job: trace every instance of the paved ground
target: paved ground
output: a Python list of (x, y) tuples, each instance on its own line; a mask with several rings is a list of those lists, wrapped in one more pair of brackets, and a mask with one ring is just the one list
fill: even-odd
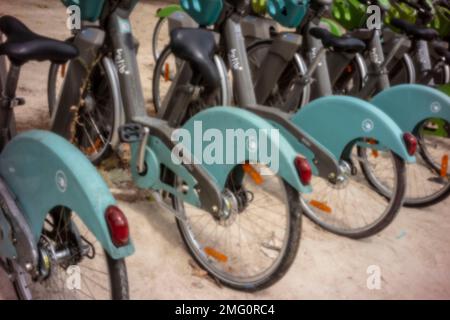
[[(119, 202), (129, 218), (137, 252), (127, 260), (132, 298), (141, 299), (187, 299), (326, 299), (347, 298), (364, 299), (395, 298), (414, 299), (423, 298), (450, 299), (450, 252), (449, 248), (450, 238), (449, 200), (443, 203), (424, 210), (403, 209), (394, 223), (379, 235), (367, 240), (354, 241), (334, 236), (319, 229), (304, 218), (302, 241), (296, 261), (284, 279), (272, 287), (255, 294), (243, 293), (219, 287), (207, 278), (194, 275), (189, 259), (170, 213), (149, 202)], [(65, 26), (65, 12), (58, 0), (22, 0), (12, 1), (0, 0), (0, 14), (16, 15), (37, 32), (61, 39), (69, 36)], [(45, 129), (48, 125), (45, 88), (48, 63), (30, 63), (24, 67), (19, 90), (21, 95), (27, 98), (28, 105), (19, 110), (18, 121), (21, 128), (41, 127)], [(151, 32), (156, 21), (154, 17), (155, 10), (164, 3), (157, 1), (142, 1), (132, 17), (135, 33), (142, 43), (139, 58), (142, 78), (147, 100), (150, 106), (150, 83), (153, 65), (150, 48)], [(382, 277), (381, 290), (371, 290), (367, 288), (368, 268), (375, 265), (380, 268)], [(15, 299), (14, 295), (4, 274), (0, 274), (0, 299)]]

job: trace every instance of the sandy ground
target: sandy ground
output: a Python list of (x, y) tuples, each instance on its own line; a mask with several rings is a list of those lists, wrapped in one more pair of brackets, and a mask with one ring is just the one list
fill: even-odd
[[(347, 298), (362, 299), (398, 298), (407, 299), (450, 299), (450, 252), (449, 247), (450, 237), (449, 200), (440, 204), (424, 210), (402, 209), (396, 221), (379, 235), (362, 241), (354, 241), (338, 237), (323, 231), (304, 218), (302, 241), (296, 261), (285, 277), (273, 287), (254, 294), (242, 293), (218, 286), (208, 278), (195, 276), (189, 262), (190, 258), (177, 231), (174, 220), (170, 213), (150, 202), (119, 202), (129, 218), (137, 253), (127, 260), (132, 299), (328, 299)], [(21, 18), (33, 31), (64, 40), (69, 34), (65, 26), (65, 10), (58, 0), (18, 0), (14, 1), (0, 0), (0, 15), (9, 14)], [(46, 87), (48, 63), (28, 63), (23, 70), (18, 94), (27, 98), (27, 105), (17, 110), (19, 128), (47, 128), (49, 124), (46, 97)], [(139, 56), (141, 75), (147, 102), (151, 109), (151, 76), (154, 63), (151, 54), (151, 34), (156, 21), (154, 15), (157, 8), (165, 4), (161, 1), (141, 1), (132, 17), (134, 31), (141, 44)], [(373, 264), (381, 269), (382, 281), (380, 290), (367, 289), (367, 268)], [(14, 294), (5, 275), (0, 272), (0, 299), (15, 299)]]

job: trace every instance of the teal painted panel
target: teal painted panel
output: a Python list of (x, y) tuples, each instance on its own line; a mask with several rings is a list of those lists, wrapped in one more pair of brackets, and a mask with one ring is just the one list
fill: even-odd
[(116, 203), (107, 186), (96, 170), (83, 154), (64, 139), (52, 133), (38, 130), (34, 130), (18, 135), (5, 148), (0, 157), (0, 174), (17, 198), (35, 237), (36, 241), (39, 239), (46, 215), (53, 208), (57, 206), (64, 206), (73, 210), (96, 237), (106, 251), (114, 258), (123, 258), (133, 253), (134, 248), (131, 243), (126, 247), (116, 248), (112, 243), (104, 216), (107, 207)]
[(410, 156), (407, 151), (403, 141), (403, 136), (404, 132), (388, 115), (378, 108), (367, 102), (353, 97), (343, 96), (330, 96), (318, 99), (304, 107), (295, 114), (292, 121), (307, 132), (318, 141), (338, 159), (342, 157), (348, 146), (363, 138), (371, 138), (379, 141), (380, 145), (393, 151), (408, 162), (414, 162), (415, 158)]

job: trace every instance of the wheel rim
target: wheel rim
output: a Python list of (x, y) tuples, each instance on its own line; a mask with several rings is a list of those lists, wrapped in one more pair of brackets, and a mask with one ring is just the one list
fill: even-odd
[[(194, 255), (201, 265), (217, 278), (236, 285), (249, 285), (263, 281), (274, 272), (280, 264), (287, 249), (289, 236), (290, 212), (286, 193), (282, 181), (275, 175), (263, 176), (264, 182), (258, 185), (246, 174), (243, 184), (246, 190), (253, 193), (253, 200), (244, 211), (235, 215), (233, 222), (225, 227), (221, 226), (207, 213), (189, 206), (184, 206), (177, 200), (175, 207), (181, 211), (186, 220), (185, 222), (181, 221), (180, 226), (187, 243)], [(257, 166), (259, 171), (263, 166)], [(257, 231), (260, 235), (254, 235)]]
[(155, 27), (155, 29), (152, 41), (153, 48), (153, 56), (155, 61), (159, 58), (163, 50), (169, 43), (167, 40), (163, 40), (161, 36), (162, 32), (168, 35), (169, 35), (169, 33), (168, 18), (161, 18)]
[(415, 82), (414, 70), (414, 66), (412, 60), (410, 56), (405, 54), (402, 59), (392, 66), (388, 66), (389, 73), (389, 77), (390, 85), (393, 86), (398, 84), (411, 83)]
[(166, 49), (161, 55), (158, 61), (158, 64), (154, 71), (153, 80), (153, 100), (155, 108), (157, 112), (161, 109), (163, 102), (176, 76), (176, 73), (180, 65), (180, 61), (172, 54), (170, 49)]
[[(309, 102), (310, 94), (310, 85), (304, 85), (301, 80), (306, 72), (306, 64), (300, 55), (296, 54), (294, 58), (286, 68), (279, 80), (276, 86), (272, 91), (265, 104), (290, 112), (294, 112)], [(265, 57), (268, 53), (271, 46), (271, 42), (265, 42), (250, 47), (247, 53), (250, 68), (253, 80), (255, 82), (255, 78), (258, 72), (261, 68)]]
[[(363, 173), (357, 165), (360, 159), (356, 153), (356, 146), (352, 152), (351, 161), (353, 164), (353, 172), (348, 175), (347, 180), (340, 185), (335, 185), (319, 177), (313, 177), (312, 183), (313, 193), (302, 195), (302, 206), (306, 215), (321, 226), (329, 230), (337, 233), (351, 236), (360, 234), (376, 228), (392, 211), (395, 204), (395, 199), (387, 199), (376, 191), (368, 182), (365, 178)], [(384, 168), (377, 168), (384, 171), (385, 179), (389, 181), (392, 186), (394, 186), (397, 193), (398, 179), (396, 172), (397, 169), (391, 155), (387, 154), (389, 162), (385, 163)]]
[(336, 94), (343, 95), (357, 96), (358, 92), (362, 91), (363, 85), (363, 72), (360, 65), (356, 59), (353, 59), (344, 70), (337, 80), (333, 88), (333, 92)]

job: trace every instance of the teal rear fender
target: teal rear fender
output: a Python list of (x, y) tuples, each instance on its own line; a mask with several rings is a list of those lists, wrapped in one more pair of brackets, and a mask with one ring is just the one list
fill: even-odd
[[(269, 155), (274, 161), (276, 173), (297, 190), (302, 193), (307, 193), (311, 191), (309, 186), (303, 185), (300, 180), (294, 164), (295, 157), (299, 155), (278, 129), (264, 119), (251, 112), (235, 107), (214, 107), (199, 113), (190, 119), (182, 128), (194, 134), (194, 139), (198, 139), (198, 134), (194, 131), (198, 129), (198, 125), (201, 124), (203, 133), (208, 131), (212, 133), (216, 132), (222, 134), (224, 142), (222, 151), (225, 158), (230, 152), (234, 152), (236, 160), (231, 163), (217, 164), (203, 164), (204, 168), (214, 177), (221, 188), (225, 186), (226, 180), (232, 169), (238, 164), (244, 163), (249, 158), (244, 155), (240, 156), (237, 147), (237, 143), (233, 146), (226, 144), (230, 143), (230, 139), (226, 139), (227, 135), (235, 130), (242, 130), (241, 132), (235, 131), (237, 137), (242, 139), (242, 132), (249, 133), (253, 130), (256, 132), (258, 143), (267, 142), (269, 152), (266, 153), (259, 143), (257, 149), (257, 161), (266, 161), (259, 155)], [(197, 158), (202, 157), (192, 144), (188, 149)], [(246, 140), (247, 151), (249, 145)], [(205, 147), (209, 142), (203, 144)]]
[(41, 234), (45, 218), (50, 210), (58, 206), (64, 206), (75, 212), (95, 236), (106, 251), (115, 259), (123, 258), (132, 254), (134, 250), (132, 243), (126, 246), (118, 248), (112, 243), (104, 215), (108, 206), (117, 204), (107, 186), (96, 170), (83, 154), (66, 140), (52, 133), (38, 130), (33, 130), (19, 135), (12, 140), (5, 148), (0, 157), (0, 173), (10, 189), (17, 198), (21, 208), (29, 224), (36, 241), (37, 242)]
[(371, 102), (391, 117), (400, 127), (404, 131), (416, 133), (418, 126), (425, 120), (432, 118), (440, 118), (450, 123), (450, 97), (444, 93), (435, 89), (426, 86), (413, 84), (400, 85), (384, 90), (373, 98)]
[[(262, 118), (245, 110), (234, 107), (213, 107), (197, 114), (186, 123), (179, 132), (189, 133), (191, 143), (184, 139), (176, 140), (196, 159), (201, 162), (203, 167), (215, 181), (221, 190), (225, 187), (227, 177), (235, 166), (249, 160), (249, 145), (257, 157), (250, 159), (265, 163), (269, 163), (279, 176), (301, 193), (307, 193), (311, 191), (310, 187), (302, 184), (293, 162), (298, 154), (283, 136), (279, 134), (279, 130)], [(246, 150), (238, 152), (239, 139), (243, 139)], [(256, 135), (257, 141), (247, 138), (246, 134), (250, 134), (253, 130)], [(217, 160), (210, 161), (205, 158), (210, 154), (217, 155)], [(154, 157), (159, 155), (156, 152), (147, 159), (155, 164)], [(219, 136), (223, 137), (222, 143), (214, 144)], [(269, 152), (265, 152), (262, 146), (266, 141)], [(219, 146), (212, 152), (212, 145)], [(172, 170), (180, 171), (177, 167), (173, 166)], [(259, 155), (267, 155), (266, 160)], [(181, 173), (186, 174), (184, 168)], [(156, 147), (155, 141), (151, 143)], [(234, 133), (236, 138), (231, 137)], [(160, 158), (159, 162), (163, 163)]]
[(304, 130), (333, 154), (338, 160), (349, 155), (344, 154), (349, 151), (349, 146), (363, 138), (371, 138), (379, 141), (379, 148), (385, 149), (389, 149), (408, 162), (415, 162), (415, 158), (409, 155), (403, 140), (404, 131), (385, 113), (368, 102), (353, 97), (343, 96), (330, 96), (318, 99), (309, 104), (301, 109), (293, 116), (292, 121), (298, 126)]
[(169, 16), (173, 13), (179, 11), (183, 11), (183, 10), (180, 5), (174, 4), (164, 7), (157, 10), (156, 17), (161, 18), (165, 18)]

